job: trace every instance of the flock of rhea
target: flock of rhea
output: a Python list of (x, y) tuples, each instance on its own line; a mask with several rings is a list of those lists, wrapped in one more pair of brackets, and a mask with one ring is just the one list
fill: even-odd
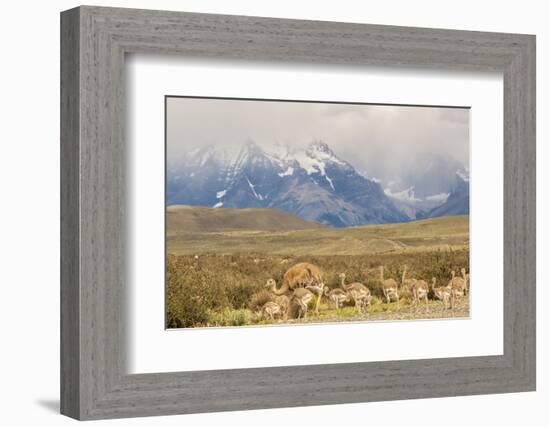
[[(320, 268), (310, 263), (303, 262), (295, 265), (288, 269), (284, 275), (282, 285), (278, 288), (275, 279), (269, 279), (266, 284), (274, 295), (273, 300), (265, 303), (261, 308), (260, 317), (269, 320), (294, 318), (299, 319), (306, 318), (309, 305), (312, 301), (315, 293), (317, 295), (315, 313), (319, 315), (319, 309), (322, 298), (326, 297), (331, 305), (337, 309), (347, 302), (352, 302), (360, 313), (368, 312), (371, 302), (372, 295), (368, 287), (359, 282), (347, 283), (345, 273), (340, 273), (340, 287), (330, 289), (324, 284)], [(399, 307), (400, 295), (407, 295), (414, 306), (418, 306), (420, 301), (424, 301), (427, 311), (430, 288), (432, 289), (434, 297), (442, 301), (444, 310), (449, 308), (452, 310), (457, 299), (467, 295), (469, 288), (469, 276), (465, 268), (461, 268), (461, 276), (456, 276), (452, 270), (450, 280), (446, 286), (436, 286), (436, 277), (432, 278), (430, 285), (424, 280), (407, 278), (407, 267), (405, 266), (402, 274), (400, 286), (393, 278), (384, 278), (384, 267), (380, 266), (380, 281), (385, 299), (388, 304), (394, 299)]]

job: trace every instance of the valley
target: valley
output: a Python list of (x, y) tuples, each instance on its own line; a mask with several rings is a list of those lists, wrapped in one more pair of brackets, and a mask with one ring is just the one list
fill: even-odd
[[(343, 228), (324, 227), (320, 224), (302, 220), (289, 214), (271, 209), (244, 210), (243, 215), (246, 219), (238, 222), (233, 219), (236, 214), (235, 210), (192, 207), (181, 208), (169, 207), (167, 215), (167, 253), (178, 255), (211, 254), (229, 255), (234, 254), (282, 255), (302, 256), (307, 255), (356, 255), (466, 249), (469, 244), (469, 216), (451, 216), (394, 224), (382, 224)], [(202, 221), (193, 220), (193, 217), (200, 217)]]

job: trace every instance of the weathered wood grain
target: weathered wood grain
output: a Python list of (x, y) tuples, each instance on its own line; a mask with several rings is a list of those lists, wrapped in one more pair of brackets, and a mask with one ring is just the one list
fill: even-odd
[(79, 11), (75, 9), (67, 12), (61, 22), (61, 109), (60, 113), (61, 121), (60, 135), (61, 139), (60, 162), (62, 166), (61, 179), (61, 245), (61, 307), (61, 333), (60, 342), (61, 368), (60, 372), (61, 402), (61, 413), (77, 418), (80, 414), (80, 344), (80, 313), (79, 309), (80, 293), (79, 269), (80, 265), (79, 250), (79, 227), (80, 223), (79, 212), (79, 169), (80, 165), (79, 152), (79, 102), (80, 92), (79, 71), (80, 67), (79, 58), (80, 53), (79, 44)]
[[(90, 7), (85, 6), (62, 13), (61, 98), (61, 189), (62, 264), (61, 269), (61, 403), (62, 413), (78, 419), (92, 419), (297, 406), (535, 390), (535, 36), (492, 33), (218, 15)], [(163, 374), (127, 375), (125, 367), (125, 299), (128, 274), (126, 262), (126, 146), (124, 136), (124, 55), (128, 53), (168, 53), (193, 57), (293, 62), (296, 66), (313, 63), (350, 67), (383, 65), (460, 70), (502, 71), (504, 76), (504, 261), (504, 355), (500, 356), (247, 369)]]

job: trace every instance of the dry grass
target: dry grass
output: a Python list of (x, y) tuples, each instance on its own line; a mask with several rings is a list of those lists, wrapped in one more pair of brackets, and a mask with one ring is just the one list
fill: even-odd
[(427, 309), (422, 305), (418, 308), (409, 307), (407, 299), (403, 299), (398, 310), (395, 303), (385, 305), (383, 301), (378, 266), (385, 265), (385, 278), (394, 278), (399, 284), (404, 265), (408, 266), (407, 276), (427, 280), (435, 276), (440, 284), (448, 282), (451, 270), (459, 271), (461, 267), (469, 267), (469, 250), (464, 248), (456, 250), (439, 250), (363, 255), (315, 255), (309, 256), (248, 254), (222, 255), (218, 254), (190, 255), (169, 255), (167, 261), (167, 328), (217, 326), (234, 326), (270, 323), (258, 320), (256, 313), (263, 304), (273, 297), (265, 288), (266, 279), (273, 278), (280, 284), (284, 272), (293, 264), (304, 261), (319, 265), (324, 273), (325, 284), (331, 288), (339, 286), (338, 273), (345, 272), (349, 282), (359, 281), (367, 285), (375, 297), (369, 314), (357, 313), (353, 307), (345, 307), (339, 310), (327, 307), (324, 299), (319, 317), (314, 317), (311, 312), (306, 322), (324, 322), (370, 320), (388, 320), (455, 316), (462, 317), (469, 315), (469, 305), (465, 298), (453, 312), (442, 312), (440, 301), (431, 301)]
[(224, 255), (239, 254), (251, 254), (281, 256), (361, 255), (412, 252), (429, 252), (439, 249), (443, 251), (469, 248), (469, 216), (453, 216), (396, 224), (372, 225), (344, 228), (325, 228), (304, 230), (282, 231), (253, 230), (249, 229), (201, 232), (192, 231), (193, 227), (183, 227), (168, 233), (168, 252), (177, 255), (212, 254)]

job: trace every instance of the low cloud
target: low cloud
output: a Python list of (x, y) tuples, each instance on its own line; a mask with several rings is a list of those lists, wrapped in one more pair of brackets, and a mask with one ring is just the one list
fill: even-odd
[(262, 146), (281, 144), (299, 148), (314, 140), (323, 140), (342, 158), (367, 175), (374, 176), (386, 181), (410, 174), (416, 163), (424, 165), (431, 159), (447, 158), (468, 168), (469, 150), (469, 109), (455, 108), (313, 103), (202, 99), (192, 98), (168, 98), (167, 115), (168, 159), (178, 157), (195, 148), (210, 144), (222, 146), (227, 149), (238, 147), (247, 140), (252, 140)]

